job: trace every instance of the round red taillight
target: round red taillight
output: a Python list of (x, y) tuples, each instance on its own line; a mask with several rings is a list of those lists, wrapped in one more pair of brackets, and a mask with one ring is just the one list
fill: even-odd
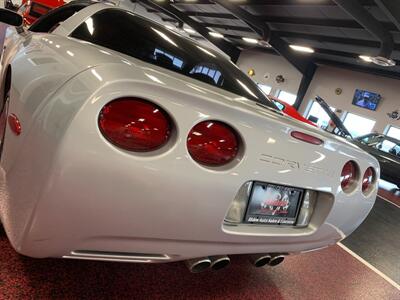
[(346, 192), (350, 192), (354, 186), (354, 185), (357, 180), (357, 166), (355, 162), (353, 161), (348, 161), (343, 167), (340, 179), (342, 190)]
[(363, 193), (368, 193), (368, 192), (371, 188), (371, 187), (375, 180), (375, 172), (373, 168), (372, 167), (368, 167), (370, 168), (367, 168), (364, 174), (362, 182), (362, 189)]
[(130, 151), (143, 152), (152, 151), (157, 149), (164, 145), (169, 139), (171, 132), (171, 122), (169, 117), (161, 108), (150, 102), (141, 99), (133, 98), (122, 98), (113, 101), (104, 106), (100, 113), (98, 122), (100, 130), (106, 139), (116, 146)]
[(192, 158), (197, 162), (204, 165), (213, 166), (219, 166), (224, 165), (234, 160), (238, 153), (239, 141), (236, 131), (226, 124), (218, 121), (204, 121), (194, 126), (189, 133), (187, 140), (187, 144), (188, 150)]

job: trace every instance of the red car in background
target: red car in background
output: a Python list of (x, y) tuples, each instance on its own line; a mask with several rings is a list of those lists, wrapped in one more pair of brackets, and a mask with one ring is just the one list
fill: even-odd
[(47, 14), (51, 10), (65, 4), (64, 0), (23, 0), (21, 5), (18, 10), (18, 13), (22, 15), (24, 20), (24, 25), (28, 26), (35, 22), (39, 18), (43, 15)]
[(283, 111), (283, 112), (291, 117), (308, 124), (313, 126), (318, 127), (316, 124), (303, 117), (296, 109), (287, 103), (275, 97), (271, 96), (269, 96), (269, 99), (276, 105), (279, 110)]

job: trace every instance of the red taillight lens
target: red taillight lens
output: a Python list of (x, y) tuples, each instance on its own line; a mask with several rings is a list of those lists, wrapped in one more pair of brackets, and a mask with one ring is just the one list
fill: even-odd
[(188, 136), (187, 143), (188, 150), (192, 158), (200, 164), (211, 166), (219, 166), (224, 165), (232, 161), (238, 155), (239, 140), (235, 131), (229, 126), (224, 123), (217, 121), (204, 121), (193, 127)]
[(135, 98), (122, 98), (113, 101), (104, 106), (101, 111), (99, 117), (99, 126), (102, 133), (110, 142), (117, 146), (130, 151), (143, 152), (155, 150), (164, 145), (169, 139), (171, 131), (171, 123), (167, 114), (160, 108), (154, 104), (144, 100)]
[(369, 167), (365, 172), (363, 177), (362, 184), (362, 189), (363, 193), (367, 193), (370, 189), (375, 179), (375, 172), (373, 168), (371, 167)]
[(341, 176), (340, 178), (342, 190), (346, 192), (350, 192), (351, 191), (354, 184), (357, 180), (357, 167), (356, 163), (352, 161), (348, 161), (344, 166), (342, 170)]
[(292, 131), (291, 134), (291, 136), (299, 140), (316, 145), (320, 145), (324, 142), (320, 139), (311, 135), (302, 132), (296, 131)]

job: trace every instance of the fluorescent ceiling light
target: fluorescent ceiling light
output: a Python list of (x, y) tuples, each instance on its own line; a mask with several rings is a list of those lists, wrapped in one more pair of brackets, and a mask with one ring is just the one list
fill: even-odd
[(224, 38), (224, 35), (220, 33), (211, 31), (210, 30), (209, 35), (211, 35), (212, 37), (219, 38)]
[(366, 62), (372, 62), (372, 58), (370, 56), (364, 55), (359, 55), (359, 58)]
[(242, 40), (248, 43), (255, 44), (259, 43), (258, 42), (258, 40), (253, 38), (242, 37)]
[(290, 47), (291, 48), (296, 51), (310, 53), (314, 53), (314, 50), (312, 48), (303, 46), (295, 45), (289, 45)]
[(184, 28), (184, 31), (188, 32), (186, 33), (193, 34), (197, 32), (191, 28)]

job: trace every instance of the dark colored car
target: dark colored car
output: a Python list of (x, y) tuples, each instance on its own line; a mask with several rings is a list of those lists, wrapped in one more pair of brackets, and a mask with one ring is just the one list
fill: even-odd
[(396, 184), (400, 189), (400, 140), (378, 133), (373, 133), (359, 137), (354, 138), (346, 128), (338, 116), (330, 110), (329, 105), (320, 97), (318, 95), (315, 99), (329, 116), (333, 125), (332, 127), (332, 133), (341, 136), (350, 140), (359, 147), (373, 156), (379, 161), (381, 169), (381, 179)]
[(381, 168), (381, 178), (386, 181), (396, 184), (400, 189), (400, 140), (381, 134), (376, 133), (372, 133), (367, 135), (359, 137), (354, 140), (358, 145), (361, 148), (367, 152), (372, 155), (379, 161)]

